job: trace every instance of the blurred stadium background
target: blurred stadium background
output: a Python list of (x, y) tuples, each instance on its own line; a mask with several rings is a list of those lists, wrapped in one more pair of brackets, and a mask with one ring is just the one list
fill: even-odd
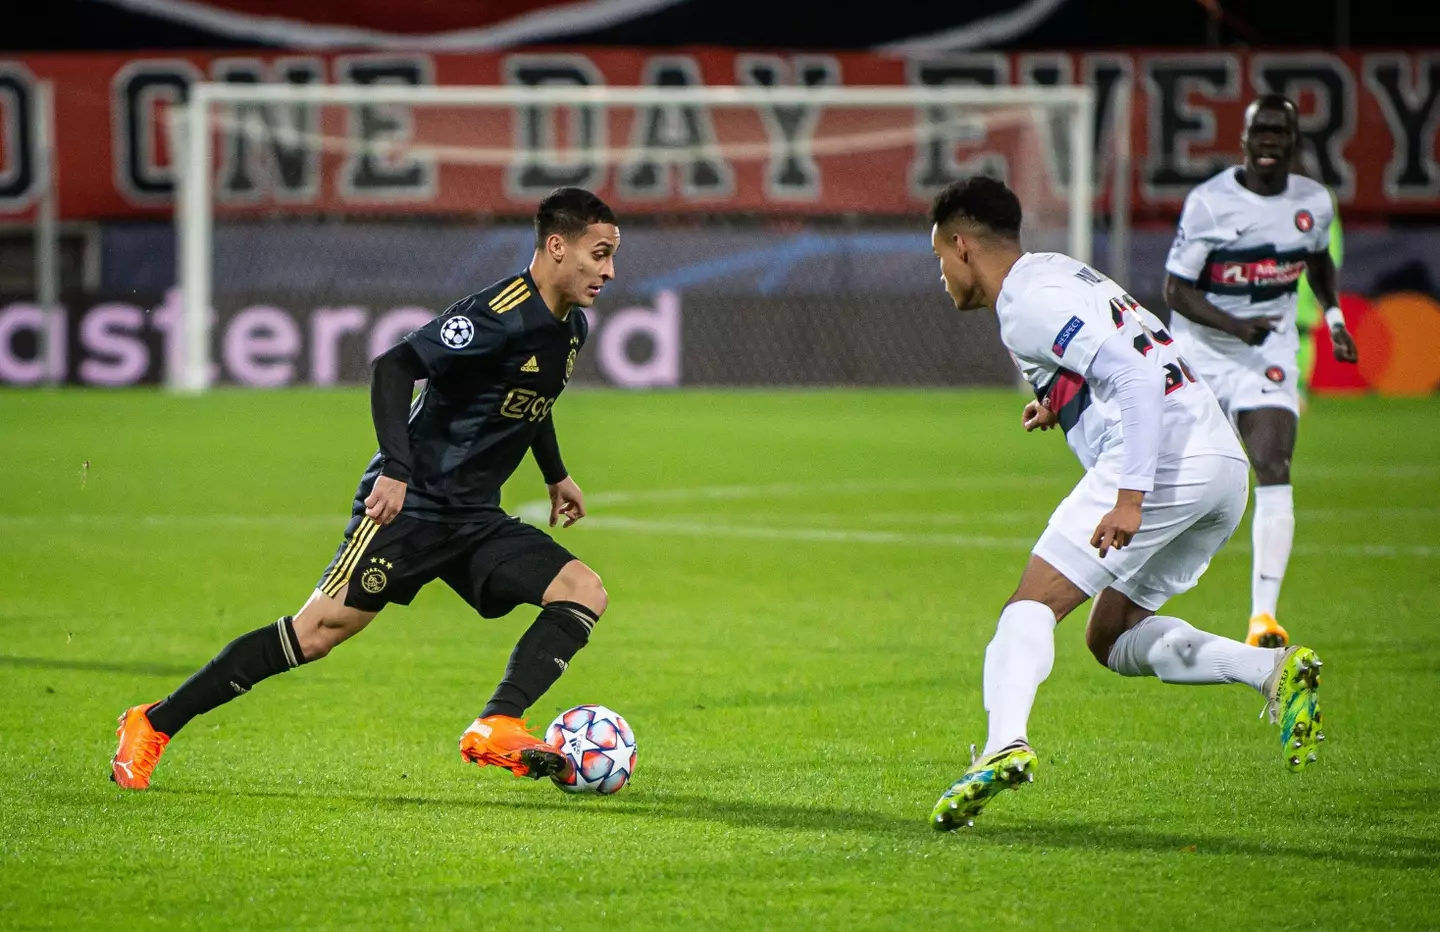
[[(5, 221), (0, 286), (0, 383), (71, 382), (116, 385), (166, 381), (167, 294), (177, 285), (176, 159), (166, 115), (196, 81), (444, 85), (992, 86), (1081, 83), (1094, 88), (1094, 260), (1158, 309), (1163, 258), (1183, 194), (1237, 154), (1241, 111), (1252, 94), (1274, 88), (1299, 99), (1308, 171), (1333, 188), (1341, 208), (1346, 309), (1363, 352), (1358, 371), (1335, 366), (1319, 352), (1315, 391), (1429, 393), (1439, 384), (1440, 166), (1436, 161), (1437, 61), (1396, 18), (1352, 13), (1348, 1), (1309, 6), (1175, 3), (1138, 13), (1119, 4), (1042, 0), (881, 16), (830, 17), (812, 29), (818, 5), (789, 4), (778, 19), (753, 6), (653, 0), (581, 4), (432, 2), (404, 15), (297, 3), (67, 0), (18, 25), (0, 67), (0, 216)], [(834, 110), (779, 108), (758, 138), (726, 125), (724, 113), (670, 110), (646, 133), (637, 129), (647, 111), (537, 115), (522, 108), (430, 110), (428, 117), (380, 105), (335, 112), (258, 105), (234, 109), (216, 137), (214, 303), (220, 319), (212, 349), (220, 382), (274, 386), (362, 381), (367, 356), (416, 318), (393, 310), (431, 308), (512, 268), (526, 252), (525, 215), (546, 185), (569, 180), (592, 185), (625, 217), (627, 236), (619, 304), (653, 311), (662, 292), (672, 312), (636, 317), (582, 368), (581, 380), (613, 385), (1004, 384), (1011, 370), (994, 340), (961, 340), (972, 323), (955, 323), (943, 340), (910, 340), (902, 326), (885, 345), (858, 346), (896, 306), (928, 323), (946, 310), (923, 246), (926, 197), (947, 179), (974, 168), (1006, 173), (1038, 216), (1066, 184), (1064, 163), (1039, 180), (1037, 162), (1065, 162), (1065, 119), (1029, 118), (1021, 128), (992, 112), (932, 136), (908, 135), (867, 157), (813, 156), (805, 147), (847, 138)], [(798, 324), (761, 343), (735, 333), (747, 313)], [(43, 363), (39, 307), (52, 291), (65, 311)], [(449, 144), (439, 153), (355, 156), (360, 146)], [(820, 346), (804, 340), (804, 321), (853, 321)], [(926, 123), (897, 109), (869, 114), (891, 129)], [(639, 166), (623, 146), (650, 147), (661, 161)], [(683, 145), (710, 147), (664, 169)], [(490, 151), (490, 164), (467, 163), (466, 149)], [(443, 137), (425, 121), (469, 128)]]
[[(0, 763), (0, 928), (318, 928), (956, 928), (968, 920), (1051, 928), (1435, 928), (1440, 736), (1426, 704), (1440, 683), (1433, 599), (1440, 586), (1440, 438), (1440, 33), (1406, 6), (1345, 0), (1019, 0), (864, 7), (798, 0), (531, 0), (342, 4), (311, 0), (47, 0), (0, 31)], [(984, 647), (1030, 543), (1079, 470), (1060, 441), (1020, 434), (1015, 374), (988, 315), (957, 316), (941, 289), (923, 214), (933, 189), (974, 168), (1005, 173), (1028, 204), (1032, 248), (1089, 241), (1093, 260), (1161, 314), (1163, 262), (1186, 191), (1238, 157), (1241, 114), (1251, 96), (1275, 89), (1298, 100), (1306, 168), (1339, 202), (1343, 304), (1362, 357), (1358, 368), (1336, 365), (1320, 339), (1295, 470), (1299, 529), (1281, 615), (1326, 657), (1328, 746), (1324, 766), (1296, 781), (1282, 772), (1251, 695), (1120, 681), (1095, 665), (1068, 622), (1033, 724), (1046, 768), (1036, 792), (1001, 801), (970, 837), (932, 838), (924, 817), (983, 729), (978, 678)], [(537, 195), (565, 182), (592, 186), (620, 215), (619, 279), (598, 302), (591, 341), (557, 415), (560, 439), (593, 513), (564, 540), (607, 578), (613, 611), (530, 724), (578, 701), (604, 701), (635, 724), (641, 748), (636, 782), (615, 800), (578, 800), (456, 766), (452, 744), (528, 617), (480, 623), (437, 586), (322, 664), (278, 679), (186, 729), (147, 794), (120, 795), (103, 779), (115, 713), (159, 696), (236, 634), (296, 608), (335, 547), (354, 483), (374, 444), (364, 386), (368, 359), (446, 304), (526, 263)], [(215, 317), (204, 347), (215, 389), (198, 398), (164, 388), (184, 382), (185, 244), (198, 228), (177, 215), (189, 127), (174, 121), (201, 81), (251, 85), (1090, 88), (1090, 199), (1071, 209), (1074, 109), (1024, 106), (821, 108), (568, 107), (255, 104), (213, 108), (202, 245)], [(1182, 604), (1184, 614), (1217, 631), (1243, 631), (1250, 568), (1247, 526)], [(541, 485), (527, 464), (506, 489), (506, 504), (533, 520)]]

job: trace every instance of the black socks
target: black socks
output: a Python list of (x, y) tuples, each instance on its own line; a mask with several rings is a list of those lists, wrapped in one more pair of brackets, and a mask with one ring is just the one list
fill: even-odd
[(586, 643), (598, 616), (586, 606), (573, 602), (553, 602), (545, 606), (535, 621), (519, 640), (511, 655), (502, 681), (482, 713), (481, 717), (499, 714), (518, 718), (549, 689), (565, 670), (573, 657)]
[(285, 616), (276, 622), (238, 637), (224, 648), (216, 657), (188, 679), (169, 696), (147, 711), (146, 716), (157, 731), (172, 737), (193, 718), (217, 707), (248, 691), (261, 680), (286, 671), (305, 662), (293, 626), (293, 617)]
[[(293, 626), (293, 617), (287, 616), (276, 622), (238, 637), (165, 699), (148, 709), (146, 716), (157, 731), (172, 737), (192, 719), (249, 691), (256, 683), (305, 663)], [(573, 602), (555, 602), (545, 606), (513, 650), (501, 682), (481, 717), (497, 714), (519, 717), (552, 686), (586, 642), (598, 616), (586, 606)]]

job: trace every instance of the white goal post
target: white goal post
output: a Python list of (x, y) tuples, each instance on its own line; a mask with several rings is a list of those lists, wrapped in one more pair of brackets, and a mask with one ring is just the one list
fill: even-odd
[[(251, 125), (227, 117), (246, 108), (279, 107), (352, 110), (362, 107), (390, 107), (418, 113), (435, 107), (520, 113), (527, 108), (541, 108), (545, 113), (583, 108), (603, 114), (622, 108), (697, 107), (710, 111), (798, 107), (813, 108), (815, 112), (945, 112), (973, 120), (988, 114), (1011, 114), (1035, 127), (1058, 127), (1059, 138), (1040, 144), (1065, 153), (1066, 183), (1057, 187), (1057, 210), (1065, 219), (1064, 249), (1078, 258), (1091, 262), (1094, 221), (1096, 94), (1086, 86), (942, 86), (793, 87), (459, 86), (196, 83), (184, 105), (173, 110), (170, 126), (176, 176), (177, 280), (182, 293), (184, 335), (181, 358), (169, 367), (171, 388), (200, 393), (212, 384), (212, 325), (217, 215), (216, 184), (221, 134), (257, 131)], [(1109, 169), (1114, 171), (1111, 248), (1122, 244), (1128, 221), (1123, 205), (1128, 189), (1128, 122), (1119, 101)], [(493, 165), (522, 157), (503, 146), (470, 150), (442, 144), (427, 157)], [(873, 133), (812, 140), (809, 145), (822, 155), (870, 143)], [(636, 155), (633, 146), (608, 148), (588, 156), (617, 164)], [(903, 143), (914, 148), (935, 126), (916, 117)], [(349, 145), (377, 147), (377, 143), (348, 143), (343, 135), (318, 137), (318, 147), (332, 153)], [(736, 158), (747, 158), (746, 142), (732, 146)], [(684, 155), (671, 149), (657, 157), (662, 162)], [(623, 198), (616, 211), (625, 217)], [(611, 200), (604, 188), (596, 192)], [(1031, 131), (1042, 136), (1048, 128)]]

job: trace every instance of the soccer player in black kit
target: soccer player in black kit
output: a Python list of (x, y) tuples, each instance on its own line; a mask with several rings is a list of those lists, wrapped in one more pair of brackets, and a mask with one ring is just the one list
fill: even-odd
[[(238, 637), (165, 699), (128, 709), (121, 717), (111, 779), (124, 788), (145, 789), (168, 742), (190, 720), (246, 692), (263, 679), (320, 659), (363, 628), (389, 603), (409, 604), (421, 587), (439, 578), (486, 618), (504, 616), (521, 603), (542, 606), (539, 615), (517, 644), (490, 702), (459, 739), (462, 759), (534, 778), (559, 774), (566, 768), (565, 757), (528, 732), (521, 716), (563, 673), (608, 605), (601, 579), (544, 532), (501, 511), (499, 490), (530, 450), (544, 476), (551, 502), (550, 525), (568, 527), (585, 516), (583, 495), (563, 465), (551, 412), (589, 332), (584, 312), (613, 275), (620, 234), (610, 207), (583, 188), (560, 188), (541, 201), (534, 220), (536, 247), (530, 267), (458, 302), (373, 361), (370, 405), (380, 448), (361, 479), (343, 542), (301, 611)], [(424, 379), (427, 385), (412, 404), (414, 382)]]

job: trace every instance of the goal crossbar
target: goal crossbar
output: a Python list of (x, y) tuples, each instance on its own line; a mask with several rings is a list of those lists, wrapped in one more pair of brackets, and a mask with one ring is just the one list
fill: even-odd
[(421, 106), (555, 106), (574, 105), (655, 106), (685, 104), (700, 106), (794, 106), (801, 105), (847, 107), (963, 106), (1061, 106), (1094, 108), (1094, 89), (1084, 86), (884, 86), (812, 87), (708, 86), (489, 86), (341, 85), (275, 83), (255, 84), (202, 82), (192, 86), (189, 106), (192, 111), (214, 103), (251, 103), (337, 105), (387, 104)]

